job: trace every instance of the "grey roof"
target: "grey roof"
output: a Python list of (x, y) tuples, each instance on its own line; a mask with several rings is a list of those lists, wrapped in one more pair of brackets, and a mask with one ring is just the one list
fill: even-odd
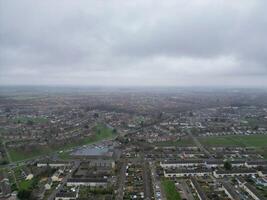
[(107, 179), (101, 178), (72, 178), (67, 180), (68, 184), (70, 182), (82, 182), (86, 183), (93, 182), (102, 183), (106, 183), (107, 181)]
[(224, 161), (223, 160), (213, 159), (211, 160), (207, 160), (206, 163), (209, 164), (224, 164)]
[(205, 161), (200, 159), (201, 160), (197, 159), (191, 160), (193, 159), (189, 160), (168, 160), (161, 163), (166, 164), (192, 164), (190, 163), (195, 164), (204, 164)]
[(246, 161), (244, 160), (233, 160), (229, 162), (232, 164), (245, 164)]
[(253, 169), (235, 169), (231, 170), (228, 170), (230, 171), (224, 170), (218, 170), (217, 169), (216, 174), (238, 174), (245, 173), (243, 174), (250, 173), (257, 173), (257, 171)]
[(254, 161), (248, 161), (247, 164), (250, 165), (267, 165), (267, 161), (265, 160), (256, 160)]
[(213, 171), (210, 169), (202, 168), (204, 169), (166, 169), (165, 172), (168, 173), (210, 173)]

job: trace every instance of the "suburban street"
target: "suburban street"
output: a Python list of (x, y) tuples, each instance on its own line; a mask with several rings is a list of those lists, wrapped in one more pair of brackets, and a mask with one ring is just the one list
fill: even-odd
[(161, 196), (160, 199), (163, 200), (167, 200), (166, 196), (162, 187), (160, 180), (161, 179), (157, 176), (156, 171), (155, 163), (153, 162), (149, 162), (149, 165), (151, 170), (152, 184), (154, 192), (155, 199), (157, 199), (157, 192), (160, 192)]
[(118, 181), (119, 181), (118, 185), (117, 196), (116, 198), (119, 200), (123, 200), (124, 189), (124, 185), (126, 176), (125, 173), (126, 175), (126, 168), (127, 164), (126, 160), (124, 160), (121, 167), (119, 174), (119, 176)]

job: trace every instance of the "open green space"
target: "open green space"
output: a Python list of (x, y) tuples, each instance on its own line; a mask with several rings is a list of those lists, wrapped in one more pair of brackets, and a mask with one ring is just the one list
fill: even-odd
[(190, 138), (182, 138), (182, 139), (174, 141), (167, 141), (153, 143), (156, 145), (159, 146), (179, 146), (183, 147), (190, 146), (194, 146), (194, 143), (192, 139)]
[(8, 149), (12, 162), (24, 160), (39, 156), (44, 155), (46, 155), (52, 153), (54, 149), (53, 148), (45, 147), (38, 147), (40, 148), (35, 148), (30, 151), (24, 151), (23, 149), (19, 148), (20, 149), (14, 148), (12, 148)]
[(228, 147), (232, 146), (249, 147), (254, 147), (266, 160), (267, 158), (267, 135), (251, 135), (243, 136), (237, 135), (234, 135), (230, 136), (216, 136), (202, 137), (197, 139), (206, 147)]
[(113, 129), (106, 126), (102, 124), (99, 124), (93, 128), (94, 134), (92, 137), (89, 137), (82, 140), (77, 143), (71, 143), (66, 146), (62, 149), (58, 149), (63, 152), (61, 152), (59, 153), (59, 157), (62, 159), (68, 159), (70, 156), (69, 157), (70, 151), (67, 150), (80, 146), (95, 143), (101, 141), (105, 139), (109, 139), (115, 137), (117, 134), (116, 130)]
[(34, 183), (33, 179), (31, 180), (24, 180), (19, 183), (19, 189), (26, 190), (28, 190), (32, 188), (33, 187), (33, 183)]
[(29, 151), (24, 151), (23, 149), (11, 148), (8, 150), (12, 161), (19, 161), (28, 159), (36, 157), (43, 155), (46, 155), (61, 151), (60, 152), (62, 153), (59, 153), (60, 158), (65, 159), (67, 159), (69, 154), (69, 150), (76, 147), (89, 144), (95, 143), (105, 139), (109, 139), (115, 137), (117, 134), (115, 130), (102, 124), (98, 124), (97, 126), (93, 128), (94, 134), (91, 136), (80, 140), (72, 141), (63, 145), (55, 146), (39, 146), (35, 148), (33, 148)]
[(252, 135), (244, 136), (236, 135), (233, 135), (229, 136), (215, 136), (203, 137), (199, 138), (199, 141), (205, 146), (215, 147), (218, 146), (233, 146), (252, 147), (257, 147), (255, 148), (266, 147), (267, 145), (267, 135)]
[(166, 196), (167, 200), (181, 200), (181, 197), (179, 193), (176, 189), (174, 181), (165, 179), (164, 178), (161, 182), (162, 185), (164, 189)]
[(16, 117), (11, 120), (15, 123), (28, 124), (26, 123), (33, 124), (40, 124), (48, 122), (48, 119), (44, 117), (34, 117), (22, 116), (18, 116), (20, 117)]
[(115, 191), (111, 188), (95, 188), (83, 186), (82, 185), (79, 189), (79, 198), (84, 199), (92, 199), (89, 197), (95, 197), (95, 199), (106, 199), (105, 196), (110, 197), (112, 197), (114, 192)]

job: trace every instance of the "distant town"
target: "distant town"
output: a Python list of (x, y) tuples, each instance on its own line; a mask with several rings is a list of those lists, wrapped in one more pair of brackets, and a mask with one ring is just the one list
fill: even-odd
[(187, 88), (87, 88), (13, 87), (0, 87), (0, 199), (21, 200), (41, 199), (48, 200), (159, 200), (267, 200), (267, 89), (229, 89)]

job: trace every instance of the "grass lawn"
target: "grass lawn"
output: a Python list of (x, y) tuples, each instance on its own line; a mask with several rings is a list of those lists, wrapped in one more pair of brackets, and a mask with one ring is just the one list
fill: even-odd
[(97, 126), (93, 128), (94, 135), (91, 136), (79, 141), (71, 143), (64, 145), (64, 148), (60, 148), (56, 149), (58, 151), (63, 150), (67, 150), (76, 147), (93, 143), (106, 139), (109, 139), (117, 135), (113, 131), (113, 129), (109, 128), (102, 124), (98, 124)]
[(21, 117), (16, 117), (11, 120), (15, 123), (20, 123), (25, 124), (29, 121), (31, 121), (35, 124), (40, 124), (45, 123), (49, 120), (47, 118), (43, 117), (34, 117), (20, 116)]
[(194, 143), (192, 139), (188, 138), (183, 138), (183, 139), (175, 141), (170, 141), (158, 142), (154, 143), (155, 145), (160, 146), (179, 146), (183, 147), (190, 146), (194, 146)]
[(256, 148), (259, 153), (266, 159), (267, 159), (267, 135), (256, 135), (242, 136), (238, 136), (232, 135), (234, 136), (216, 136), (204, 137), (198, 138), (201, 143), (205, 146), (209, 147), (213, 147), (232, 146), (249, 147), (253, 147)]
[(32, 188), (33, 184), (33, 180), (25, 180), (21, 181), (18, 185), (19, 185), (19, 189), (24, 190), (28, 190)]
[(242, 136), (238, 136), (232, 135), (234, 136), (217, 136), (203, 137), (199, 138), (199, 141), (205, 146), (213, 146), (233, 146), (252, 147), (257, 147), (255, 148), (266, 147), (267, 145), (267, 135), (258, 135)]
[(47, 155), (55, 152), (62, 151), (64, 152), (60, 153), (59, 152), (59, 157), (63, 159), (68, 159), (69, 157), (69, 152), (66, 151), (69, 150), (69, 149), (80, 146), (97, 142), (105, 139), (109, 139), (117, 135), (113, 131), (113, 129), (109, 128), (104, 125), (100, 124), (99, 124), (92, 130), (94, 131), (94, 135), (90, 137), (88, 137), (82, 140), (69, 143), (63, 146), (51, 147), (39, 147), (26, 152), (20, 149), (15, 149), (13, 148), (9, 149), (9, 153), (12, 161), (19, 161), (39, 156), (43, 155)]
[(181, 199), (180, 195), (176, 189), (174, 181), (169, 180), (165, 179), (163, 181), (162, 179), (161, 185), (162, 183), (167, 199), (168, 200), (181, 200)]
[(53, 152), (53, 149), (48, 147), (39, 147), (41, 148), (36, 148), (33, 150), (29, 152), (22, 151), (21, 149), (10, 148), (9, 151), (8, 149), (12, 161), (18, 161), (27, 159), (35, 157), (42, 155), (46, 155)]

